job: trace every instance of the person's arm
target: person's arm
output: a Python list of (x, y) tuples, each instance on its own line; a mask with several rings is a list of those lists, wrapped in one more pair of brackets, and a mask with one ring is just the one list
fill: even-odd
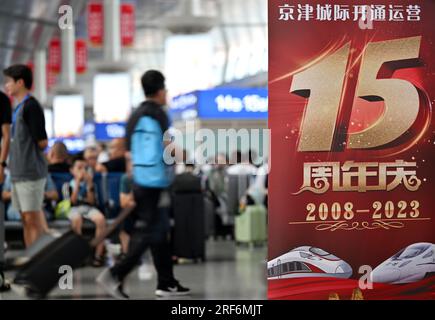
[(3, 124), (1, 128), (2, 132), (1, 152), (0, 157), (0, 163), (6, 162), (9, 151), (10, 141), (10, 124), (6, 123), (8, 124)]
[(2, 193), (2, 200), (3, 202), (7, 202), (11, 200), (11, 193), (12, 195), (11, 191), (3, 190)]
[(98, 163), (96, 166), (95, 171), (101, 173), (107, 173), (108, 171), (107, 167), (103, 164), (102, 163)]
[(30, 133), (34, 140), (37, 144), (40, 149), (43, 150), (48, 146), (48, 142), (47, 135), (45, 128), (45, 119), (43, 110), (36, 100), (32, 99), (25, 104), (23, 117), (26, 123), (29, 128)]
[(44, 194), (45, 200), (54, 201), (58, 201), (59, 199), (59, 195), (57, 191), (56, 187), (53, 180), (52, 181), (51, 175), (48, 175), (47, 178), (45, 193)]
[(121, 193), (120, 196), (120, 205), (122, 209), (127, 208), (131, 208), (135, 207), (136, 204), (134, 200), (133, 194), (129, 193)]
[(59, 197), (57, 192), (56, 190), (52, 190), (50, 191), (46, 191), (44, 194), (44, 198), (47, 200), (54, 201), (58, 201)]
[(3, 183), (5, 176), (5, 167), (2, 165), (6, 163), (6, 162), (9, 150), (10, 142), (10, 125), (8, 124), (4, 124), (1, 126), (2, 134), (1, 148), (0, 161), (0, 184)]
[(12, 109), (10, 101), (8, 97), (0, 91), (0, 120), (2, 135), (0, 150), (1, 150), (0, 157), (0, 183), (3, 183), (5, 177), (4, 173), (6, 168), (3, 166), (6, 162), (8, 156), (10, 143), (10, 125), (12, 121)]
[(134, 198), (131, 189), (129, 185), (129, 179), (126, 174), (121, 177), (120, 186), (120, 205), (122, 209), (126, 208), (130, 208), (135, 206)]
[(93, 182), (92, 176), (91, 176), (88, 174), (85, 175), (85, 176), (87, 188), (86, 197), (86, 202), (89, 204), (94, 205), (95, 203), (95, 188)]
[(41, 150), (45, 150), (47, 148), (48, 144), (48, 140), (46, 139), (44, 140), (42, 140), (38, 141), (38, 146)]
[(72, 189), (70, 200), (71, 200), (71, 204), (75, 205), (77, 203), (78, 199), (79, 192), (80, 190), (80, 186), (81, 178), (76, 178), (75, 181), (73, 191)]

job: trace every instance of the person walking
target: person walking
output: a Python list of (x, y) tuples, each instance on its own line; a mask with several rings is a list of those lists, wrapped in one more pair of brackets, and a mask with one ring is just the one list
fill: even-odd
[(165, 143), (163, 137), (169, 126), (169, 119), (162, 107), (167, 103), (165, 84), (165, 79), (162, 73), (154, 70), (146, 71), (141, 80), (146, 99), (132, 114), (127, 123), (127, 129), (126, 146), (131, 156), (133, 167), (133, 194), (136, 205), (133, 214), (133, 218), (140, 227), (133, 232), (125, 258), (118, 262), (113, 267), (102, 272), (97, 279), (98, 283), (109, 293), (114, 297), (124, 299), (129, 297), (123, 292), (123, 283), (126, 277), (138, 263), (143, 253), (150, 247), (151, 249), (158, 277), (157, 289), (154, 293), (158, 296), (177, 296), (190, 294), (190, 290), (182, 286), (174, 277), (170, 246), (167, 235), (167, 228), (162, 227), (164, 216), (158, 208), (159, 201), (163, 190), (170, 185), (167, 167), (163, 159), (164, 147), (170, 144)]

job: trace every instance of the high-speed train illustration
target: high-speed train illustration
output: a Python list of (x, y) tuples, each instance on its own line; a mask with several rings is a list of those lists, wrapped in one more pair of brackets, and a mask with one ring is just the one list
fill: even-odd
[(268, 262), (267, 267), (267, 273), (268, 279), (279, 279), (305, 277), (328, 277), (349, 278), (352, 274), (352, 268), (348, 263), (337, 257), (319, 248), (308, 246), (301, 246), (290, 251)]
[(435, 273), (435, 245), (431, 243), (415, 243), (403, 249), (390, 258), (385, 261), (374, 269), (371, 274), (371, 280), (372, 282), (396, 284), (408, 283), (421, 280), (427, 276)]

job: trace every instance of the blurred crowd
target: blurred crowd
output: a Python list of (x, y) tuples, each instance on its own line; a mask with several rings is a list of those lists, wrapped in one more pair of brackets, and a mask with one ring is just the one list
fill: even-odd
[[(235, 151), (229, 156), (223, 153), (219, 153), (202, 165), (194, 164), (187, 151), (183, 150), (181, 158), (177, 159), (173, 169), (175, 176), (170, 192), (174, 193), (182, 191), (200, 192), (212, 202), (216, 210), (214, 235), (220, 235), (221, 227), (226, 225), (234, 212), (229, 211), (249, 205), (264, 205), (267, 209), (268, 169), (267, 163), (260, 166), (255, 165), (256, 155), (255, 151), (249, 150), (247, 152)], [(44, 197), (44, 213), (48, 221), (69, 218), (72, 222), (72, 227), (79, 232), (82, 222), (74, 220), (70, 211), (74, 211), (70, 204), (65, 207), (65, 199), (71, 200), (73, 190), (71, 183), (61, 188), (57, 188), (56, 178), (60, 176), (70, 176), (72, 181), (77, 181), (79, 185), (89, 180), (91, 186), (94, 175), (115, 174), (120, 179), (119, 186), (119, 197), (120, 209), (134, 203), (130, 185), (132, 173), (129, 154), (125, 145), (125, 139), (117, 138), (106, 143), (100, 142), (87, 146), (83, 151), (73, 155), (69, 153), (64, 143), (59, 141), (54, 143), (52, 147), (46, 153), (49, 174), (46, 181)], [(20, 213), (10, 205), (11, 199), (11, 177), (6, 173), (6, 177), (2, 192), (2, 199), (6, 206), (6, 221), (20, 221)], [(89, 205), (96, 206), (96, 199), (81, 199), (82, 210), (88, 210), (86, 218), (93, 220), (98, 225), (103, 225), (103, 218), (113, 218), (113, 214), (109, 217), (104, 207), (100, 208), (101, 214), (89, 209)], [(230, 208), (229, 197), (233, 196), (228, 188), (230, 177), (238, 177), (237, 204), (237, 208)], [(123, 248), (127, 248), (128, 244), (123, 244)], [(124, 239), (122, 233), (119, 238)], [(75, 216), (82, 217), (81, 213)]]

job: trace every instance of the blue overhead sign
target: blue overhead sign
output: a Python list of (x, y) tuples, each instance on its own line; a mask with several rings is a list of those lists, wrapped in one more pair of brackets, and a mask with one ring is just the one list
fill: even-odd
[(194, 118), (224, 120), (244, 120), (267, 119), (268, 113), (268, 100), (266, 88), (251, 88), (247, 89), (231, 88), (221, 88), (209, 90), (199, 91), (179, 96), (173, 99), (170, 108), (170, 114), (174, 120)]
[(111, 140), (117, 138), (121, 138), (125, 137), (125, 128), (126, 124), (124, 122), (112, 123), (94, 123), (90, 122), (85, 124), (83, 131), (83, 137), (88, 140), (90, 137), (94, 138), (99, 141), (104, 141)]
[(95, 123), (95, 136), (97, 140), (111, 140), (117, 138), (121, 138), (125, 137), (125, 125), (124, 121), (119, 123)]
[(199, 118), (204, 119), (267, 119), (268, 111), (268, 106), (267, 89), (257, 88), (243, 89), (224, 88), (220, 89), (217, 89), (205, 91), (200, 91), (198, 95), (198, 110)]
[(169, 112), (172, 120), (186, 120), (196, 118), (198, 113), (197, 108), (198, 99), (197, 92), (190, 93), (178, 96), (172, 99), (171, 104), (170, 102)]
[(48, 146), (47, 150), (51, 149), (55, 142), (59, 141), (64, 143), (67, 149), (70, 154), (75, 154), (80, 152), (84, 150), (85, 146), (85, 142), (83, 139), (79, 138), (50, 138), (48, 142)]

